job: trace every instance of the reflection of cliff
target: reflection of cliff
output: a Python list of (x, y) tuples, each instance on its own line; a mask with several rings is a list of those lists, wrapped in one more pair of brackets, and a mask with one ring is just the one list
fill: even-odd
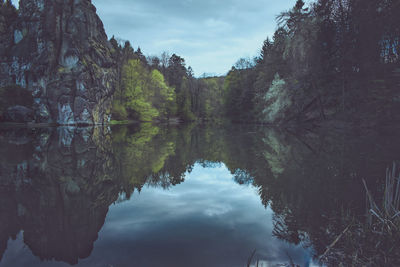
[[(322, 254), (326, 248), (348, 224), (350, 220), (361, 221), (364, 210), (364, 193), (360, 180), (364, 177), (371, 186), (379, 183), (378, 179), (389, 162), (397, 157), (398, 147), (395, 134), (379, 139), (379, 133), (371, 133), (361, 138), (357, 135), (331, 132), (314, 134), (309, 132), (293, 134), (285, 131), (234, 125), (223, 127), (192, 126), (160, 127), (148, 124), (137, 126), (112, 128), (112, 134), (105, 133), (101, 128), (87, 129), (70, 128), (0, 131), (0, 254), (5, 251), (8, 239), (24, 230), (24, 241), (31, 249), (33, 253), (43, 259), (55, 259), (72, 263), (89, 256), (98, 232), (102, 226), (110, 204), (117, 200), (119, 196), (129, 197), (134, 188), (140, 188), (145, 184), (167, 188), (184, 181), (185, 175), (197, 161), (211, 168), (215, 162), (223, 162), (231, 172), (235, 181), (240, 184), (253, 184), (258, 187), (261, 200), (264, 205), (270, 205), (274, 213), (274, 235), (291, 243), (307, 243), (314, 247), (317, 256)], [(352, 251), (339, 245), (337, 251), (351, 255)]]
[(112, 180), (113, 160), (110, 148), (110, 141), (100, 128), (88, 129), (58, 128), (60, 129), (2, 131), (0, 142), (1, 165), (0, 170), (0, 250), (3, 255), (9, 237), (14, 237), (20, 230), (24, 230), (24, 242), (29, 246), (33, 253), (43, 259), (54, 259), (76, 264), (78, 259), (89, 256), (98, 233), (102, 226), (110, 204), (117, 199), (120, 187)]
[(113, 135), (102, 128), (85, 128), (63, 127), (51, 129), (12, 129), (0, 131), (0, 256), (5, 252), (9, 237), (14, 238), (22, 230), (24, 234), (24, 241), (36, 256), (44, 260), (53, 259), (74, 264), (79, 259), (89, 257), (98, 233), (103, 225), (109, 206), (120, 198), (122, 192), (128, 198), (135, 188), (140, 188), (146, 183), (156, 186), (168, 187), (181, 182), (187, 166), (184, 164), (182, 171), (175, 171), (180, 162), (175, 165), (168, 164), (171, 157), (175, 153), (176, 129), (166, 130), (144, 123), (140, 127), (113, 129)]

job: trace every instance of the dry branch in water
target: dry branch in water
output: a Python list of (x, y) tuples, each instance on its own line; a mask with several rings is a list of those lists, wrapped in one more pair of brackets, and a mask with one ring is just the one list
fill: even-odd
[(396, 163), (393, 163), (392, 171), (387, 167), (386, 174), (385, 188), (384, 192), (382, 205), (380, 206), (377, 205), (368, 188), (365, 180), (363, 178), (363, 183), (366, 190), (367, 200), (368, 220), (371, 227), (374, 223), (373, 217), (378, 220), (377, 224), (381, 229), (381, 233), (391, 233), (394, 231), (400, 231), (400, 176), (396, 178)]

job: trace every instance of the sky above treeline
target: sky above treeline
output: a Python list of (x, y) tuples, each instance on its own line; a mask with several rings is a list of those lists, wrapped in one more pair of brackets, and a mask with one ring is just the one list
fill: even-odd
[[(263, 42), (267, 36), (272, 36), (276, 28), (275, 16), (293, 6), (297, 0), (165, 0), (92, 0), (103, 23), (109, 38), (114, 36), (123, 40), (129, 40), (135, 48), (139, 46), (145, 55), (159, 55), (164, 51), (177, 54), (186, 59), (186, 65), (193, 67), (196, 77), (204, 73), (221, 75), (226, 74), (238, 59), (242, 57), (248, 57), (252, 58), (258, 54)], [(15, 4), (17, 0), (12, 0)]]

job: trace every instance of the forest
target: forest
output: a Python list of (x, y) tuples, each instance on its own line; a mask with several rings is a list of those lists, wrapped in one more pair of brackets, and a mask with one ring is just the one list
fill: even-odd
[(399, 105), (398, 91), (399, 79), (399, 43), (400, 23), (398, 13), (400, 6), (399, 1), (320, 0), (305, 8), (304, 1), (298, 0), (293, 8), (277, 16), (278, 27), (273, 37), (265, 40), (260, 54), (251, 67), (239, 67), (243, 64), (232, 68), (225, 79), (227, 116), (235, 120), (252, 120), (269, 123), (320, 121), (329, 119), (352, 120), (362, 124), (368, 121), (386, 120), (390, 121), (396, 118)]
[(223, 109), (223, 93), (224, 77), (219, 77), (195, 78), (191, 67), (187, 67), (184, 59), (176, 54), (170, 55), (165, 52), (159, 57), (155, 56), (145, 57), (141, 51), (140, 47), (135, 51), (129, 41), (120, 44), (113, 36), (110, 41), (113, 48), (112, 52), (115, 60), (118, 64), (117, 69), (119, 79), (114, 96), (112, 118), (117, 121), (127, 121), (132, 120), (146, 122), (157, 120), (160, 121), (167, 121), (173, 119), (177, 119), (181, 121), (193, 121), (198, 119), (207, 120), (220, 120)]
[(400, 107), (400, 97), (398, 89), (400, 74), (399, 54), (400, 18), (397, 13), (400, 8), (400, 1), (318, 0), (307, 7), (302, 0), (298, 0), (293, 8), (276, 16), (277, 26), (274, 36), (266, 38), (259, 53), (252, 60), (241, 58), (224, 77), (194, 78), (192, 67), (186, 67), (185, 60), (179, 55), (164, 53), (160, 56), (145, 57), (139, 48), (136, 52), (128, 41), (120, 45), (113, 36), (111, 40), (115, 59), (118, 63), (119, 83), (115, 95), (113, 107), (113, 119), (118, 120), (132, 119), (146, 121), (178, 118), (183, 121), (227, 119), (231, 121), (280, 124), (295, 123), (316, 123), (333, 120), (351, 121), (363, 125), (370, 125), (378, 122), (388, 122), (398, 119), (398, 111)]

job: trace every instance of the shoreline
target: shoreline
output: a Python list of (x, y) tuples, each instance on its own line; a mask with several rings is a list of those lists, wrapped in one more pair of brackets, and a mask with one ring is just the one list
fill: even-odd
[[(271, 127), (285, 129), (302, 129), (311, 131), (317, 129), (328, 129), (342, 131), (358, 129), (362, 129), (366, 130), (371, 129), (382, 129), (382, 130), (398, 125), (397, 127), (400, 128), (397, 120), (383, 122), (379, 123), (362, 124), (352, 121), (336, 120), (328, 120), (317, 123), (299, 123), (277, 124), (269, 124), (253, 122), (238, 122), (240, 121), (230, 122), (224, 121), (222, 124), (226, 123), (236, 125), (252, 125), (256, 127)], [(120, 126), (139, 125), (145, 123), (149, 123), (157, 125), (178, 125), (194, 123), (205, 124), (214, 124), (219, 125), (221, 122), (203, 120), (191, 121), (183, 121), (177, 118), (172, 118), (167, 121), (153, 120), (155, 121), (139, 121), (135, 120), (119, 121), (113, 121), (113, 120), (106, 124), (68, 124), (46, 123), (40, 123), (30, 122), (26, 123), (8, 122), (0, 122), (0, 129), (9, 128), (57, 128), (61, 127), (84, 128), (107, 127)]]
[(23, 122), (17, 123), (19, 122), (0, 122), (0, 128), (48, 128), (67, 127), (84, 128), (101, 127), (105, 127), (121, 125), (132, 125), (146, 123), (161, 124), (165, 124), (176, 125), (184, 123), (184, 122), (174, 119), (168, 121), (138, 121), (134, 120), (124, 121), (112, 121), (106, 124), (69, 124), (47, 123)]

